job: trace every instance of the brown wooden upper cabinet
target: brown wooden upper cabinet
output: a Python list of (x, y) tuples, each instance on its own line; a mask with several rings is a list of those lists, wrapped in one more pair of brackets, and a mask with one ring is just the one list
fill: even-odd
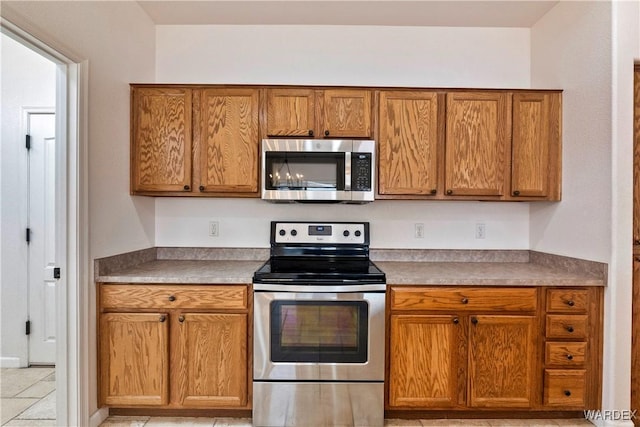
[(259, 90), (254, 88), (196, 87), (153, 87), (132, 85), (131, 108), (132, 125), (131, 138), (131, 193), (142, 195), (193, 195), (258, 197), (259, 121)]
[(335, 89), (317, 90), (310, 88), (267, 88), (266, 93), (266, 137), (299, 137), (322, 138), (372, 138), (372, 104), (371, 89)]
[(438, 93), (434, 91), (381, 91), (379, 97), (379, 174), (379, 186), (378, 191), (380, 195), (407, 195), (436, 196), (438, 185), (438, 172), (439, 132), (438, 119), (440, 106)]
[(199, 131), (196, 135), (197, 147), (196, 156), (199, 155), (199, 192), (238, 193), (258, 193), (258, 166), (259, 150), (258, 123), (259, 93), (257, 89), (229, 88), (213, 88), (201, 90), (199, 109)]
[(561, 140), (561, 102), (560, 93), (554, 92), (519, 92), (513, 94), (513, 108), (512, 162), (511, 179), (511, 196), (515, 199), (532, 199), (560, 200), (561, 194)]
[(510, 95), (505, 92), (455, 92), (447, 94), (446, 135), (445, 152), (445, 194), (449, 196), (494, 196), (498, 199), (505, 194), (509, 170), (510, 148)]
[(135, 194), (141, 192), (182, 192), (191, 190), (192, 100), (192, 89), (174, 88), (147, 88), (133, 87), (131, 93), (131, 192)]

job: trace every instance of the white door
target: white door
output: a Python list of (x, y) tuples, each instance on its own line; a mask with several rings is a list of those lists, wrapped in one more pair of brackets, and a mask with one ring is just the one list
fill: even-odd
[(29, 321), (30, 330), (29, 339), (29, 365), (46, 364), (51, 365), (55, 364), (56, 344), (56, 281), (54, 274), (56, 255), (55, 182), (56, 176), (55, 113), (27, 112), (27, 129), (30, 136), (28, 184), (28, 249), (28, 277)]

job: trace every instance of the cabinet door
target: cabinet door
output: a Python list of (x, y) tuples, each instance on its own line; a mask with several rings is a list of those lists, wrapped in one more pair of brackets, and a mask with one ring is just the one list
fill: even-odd
[(344, 137), (367, 138), (371, 137), (371, 117), (372, 113), (371, 108), (371, 90), (361, 90), (337, 89), (335, 90), (325, 90), (323, 98), (323, 136), (329, 138)]
[(511, 195), (515, 197), (538, 197), (559, 200), (559, 177), (560, 171), (558, 157), (560, 153), (560, 93), (515, 93), (513, 97), (513, 109), (512, 162)]
[(391, 315), (389, 362), (389, 407), (430, 408), (446, 408), (456, 406), (458, 397), (458, 381), (460, 352), (465, 350), (464, 340), (461, 336), (463, 329), (457, 317), (448, 315), (441, 316), (419, 315)]
[(533, 396), (537, 395), (539, 386), (535, 380), (535, 366), (537, 354), (537, 336), (535, 332), (535, 316), (501, 316), (480, 315), (471, 317), (469, 336), (469, 407), (508, 407), (526, 408), (531, 407)]
[(267, 135), (271, 137), (278, 136), (290, 136), (311, 137), (316, 136), (314, 131), (315, 127), (315, 91), (311, 89), (267, 89)]
[(176, 396), (171, 398), (180, 405), (186, 407), (241, 407), (247, 405), (247, 369), (247, 342), (248, 338), (247, 314), (226, 314), (182, 313), (174, 321), (175, 328), (172, 367), (172, 379)]
[(191, 191), (191, 145), (192, 141), (191, 90), (187, 89), (161, 88), (144, 88), (132, 87), (131, 110), (132, 131), (131, 136), (131, 193), (142, 192)]
[(168, 403), (168, 366), (169, 362), (168, 345), (168, 316), (163, 313), (108, 313), (100, 315), (100, 342), (101, 402), (106, 405), (164, 405)]
[(405, 91), (380, 91), (379, 171), (379, 194), (414, 195), (433, 195), (437, 194), (438, 161), (438, 96), (436, 92), (420, 91), (411, 92)]
[(460, 196), (501, 196), (505, 194), (507, 173), (509, 169), (510, 149), (510, 127), (509, 100), (507, 93), (497, 92), (460, 92), (447, 94), (447, 109), (445, 169), (445, 191), (447, 195)]
[(199, 147), (200, 191), (205, 192), (238, 193), (258, 193), (258, 166), (259, 150), (258, 127), (258, 89), (206, 89), (202, 91), (200, 105), (200, 126), (198, 138)]

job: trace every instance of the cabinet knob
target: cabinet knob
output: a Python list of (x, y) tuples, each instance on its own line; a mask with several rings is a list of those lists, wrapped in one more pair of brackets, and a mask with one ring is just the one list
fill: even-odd
[(518, 196), (520, 195), (520, 191), (516, 190), (514, 192), (513, 190), (513, 194), (514, 196)]
[(472, 324), (477, 325), (478, 323), (478, 319), (474, 317), (472, 317), (471, 320)]
[(446, 193), (447, 195), (451, 195), (453, 194), (453, 190), (449, 189), (447, 191), (446, 189)]
[(640, 257), (635, 257), (635, 261), (638, 262), (640, 262)]
[(566, 304), (571, 307), (572, 307), (576, 304), (575, 303), (573, 300), (570, 300), (566, 301)]
[(176, 300), (176, 297), (174, 295), (170, 295), (168, 298), (168, 300), (172, 302)]
[(310, 129), (308, 132), (308, 136), (314, 136), (314, 131)]
[(636, 239), (635, 241), (634, 239), (634, 244), (636, 245), (640, 245), (640, 239)]
[(161, 323), (166, 321), (166, 315), (161, 315), (159, 318), (159, 322), (161, 322)]
[(325, 136), (329, 136), (330, 135), (330, 131), (329, 130), (325, 130), (324, 134)]
[(456, 317), (452, 319), (452, 322), (457, 325), (458, 323), (459, 325), (459, 318)]
[(569, 390), (565, 390), (564, 393), (564, 395), (568, 397), (571, 396), (571, 391)]
[(203, 192), (205, 189), (206, 188), (202, 185), (199, 186), (199, 191)]
[(461, 303), (463, 304), (467, 304), (468, 302), (468, 298), (464, 297), (461, 299)]
[(568, 360), (573, 360), (573, 355), (571, 354), (567, 354), (566, 357)]
[(574, 331), (574, 330), (573, 326), (567, 326), (566, 329), (569, 333), (573, 333)]
[(182, 314), (181, 316), (179, 316), (178, 320), (181, 324), (182, 323), (185, 321), (185, 318)]
[(437, 192), (437, 190), (435, 189), (433, 189), (429, 192), (432, 194), (436, 194)]
[(183, 187), (185, 191), (186, 191), (190, 190), (190, 186), (188, 185), (184, 185), (184, 187)]

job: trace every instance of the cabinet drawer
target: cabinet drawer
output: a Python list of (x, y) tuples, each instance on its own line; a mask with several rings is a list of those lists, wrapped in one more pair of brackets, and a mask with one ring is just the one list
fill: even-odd
[(588, 317), (585, 315), (547, 315), (546, 320), (546, 337), (549, 338), (572, 339), (584, 339), (587, 335)]
[(181, 309), (185, 308), (194, 309), (246, 309), (248, 305), (247, 287), (239, 285), (235, 286), (212, 285), (202, 286), (170, 285), (117, 285), (100, 285), (100, 296), (102, 308), (124, 308), (139, 309), (144, 308)]
[(583, 342), (547, 342), (545, 350), (545, 365), (548, 366), (570, 368), (579, 368), (584, 366), (586, 355), (587, 343)]
[(433, 287), (429, 288), (421, 287), (392, 287), (391, 294), (391, 310), (417, 310), (452, 311), (535, 311), (537, 303), (536, 288), (481, 288), (461, 287), (451, 288)]
[(584, 407), (585, 403), (586, 370), (545, 370), (544, 383), (544, 405), (551, 406)]
[(548, 289), (546, 296), (546, 304), (548, 312), (552, 312), (583, 313), (587, 311), (589, 291), (585, 289), (580, 290), (574, 289)]

